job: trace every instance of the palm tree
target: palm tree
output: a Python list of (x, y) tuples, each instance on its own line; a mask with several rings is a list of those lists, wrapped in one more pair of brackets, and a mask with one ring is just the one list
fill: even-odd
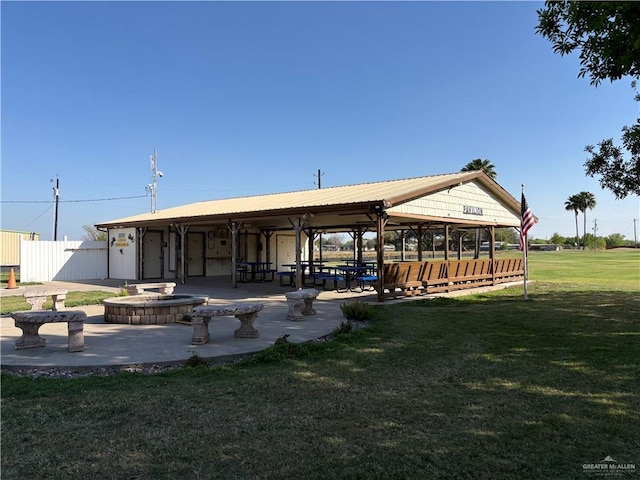
[[(481, 170), (488, 176), (492, 179), (495, 180), (497, 176), (494, 165), (487, 159), (483, 159), (477, 158), (466, 164), (461, 170), (461, 172), (476, 171)], [(474, 258), (479, 258), (480, 248), (480, 236), (478, 231), (476, 228), (475, 233), (475, 247)]]
[(569, 211), (573, 210), (575, 215), (576, 242), (576, 244), (578, 247), (580, 242), (579, 238), (578, 223), (578, 213), (580, 210), (579, 200), (578, 195), (571, 195), (565, 202), (565, 210)]
[(596, 204), (595, 196), (589, 192), (584, 191), (577, 194), (579, 208), (582, 212), (584, 221), (583, 232), (584, 234), (583, 249), (586, 249), (586, 228), (587, 223), (586, 214), (587, 209), (591, 209), (595, 208)]
[(491, 178), (495, 180), (497, 176), (494, 165), (487, 159), (483, 160), (478, 158), (473, 160), (465, 165), (461, 170), (461, 172), (474, 171), (481, 170)]

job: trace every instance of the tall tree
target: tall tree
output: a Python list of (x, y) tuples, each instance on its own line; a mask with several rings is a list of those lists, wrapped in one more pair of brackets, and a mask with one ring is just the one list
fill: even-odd
[[(631, 85), (635, 90), (635, 82), (640, 76), (640, 2), (545, 1), (545, 7), (537, 10), (539, 21), (536, 31), (551, 42), (555, 53), (566, 55), (578, 50), (581, 64), (578, 76), (583, 77), (588, 74), (592, 85), (597, 86), (603, 79), (618, 80), (628, 76), (635, 80)], [(615, 146), (612, 139), (603, 140), (598, 145), (598, 150), (592, 145), (585, 146), (585, 151), (591, 155), (584, 164), (587, 176), (600, 176), (600, 183), (602, 187), (610, 190), (616, 198), (621, 199), (629, 195), (640, 195), (640, 117), (634, 125), (622, 127), (622, 148)], [(627, 151), (628, 155), (623, 154), (623, 149)], [(636, 102), (640, 99), (636, 94)]]
[(474, 171), (481, 170), (491, 178), (495, 180), (497, 176), (494, 165), (489, 161), (491, 160), (477, 158), (471, 161), (464, 166), (461, 170), (461, 172)]
[[(495, 180), (497, 176), (494, 165), (492, 164), (490, 160), (477, 158), (471, 161), (464, 166), (461, 170), (461, 172), (481, 170), (492, 179)], [(480, 246), (481, 236), (477, 229), (475, 231), (475, 239), (474, 258), (479, 258), (480, 250)]]
[(578, 221), (578, 213), (580, 210), (579, 200), (578, 195), (571, 195), (565, 202), (565, 210), (570, 211), (574, 211), (575, 217), (576, 241), (576, 246), (579, 246), (580, 242), (579, 238)]
[[(487, 159), (482, 159), (478, 158), (471, 161), (464, 166), (461, 170), (461, 172), (481, 170), (492, 179), (495, 180), (497, 176), (494, 165)], [(474, 258), (479, 258), (480, 248), (481, 235), (476, 228), (475, 233), (475, 239)]]
[[(638, 118), (635, 125), (622, 127), (622, 143), (624, 148), (615, 145), (612, 138), (602, 140), (597, 146), (587, 145), (584, 150), (592, 156), (585, 162), (586, 174), (592, 177), (600, 174), (600, 185), (604, 188), (610, 190), (616, 198), (620, 199), (632, 194), (640, 195), (640, 118)], [(630, 151), (629, 160), (626, 160), (624, 150)], [(635, 100), (640, 102), (640, 94), (636, 94)]]
[(591, 192), (581, 191), (577, 196), (579, 208), (583, 215), (584, 222), (583, 231), (584, 235), (583, 248), (586, 249), (587, 243), (587, 217), (586, 213), (587, 209), (591, 209), (595, 208), (596, 204), (595, 196)]

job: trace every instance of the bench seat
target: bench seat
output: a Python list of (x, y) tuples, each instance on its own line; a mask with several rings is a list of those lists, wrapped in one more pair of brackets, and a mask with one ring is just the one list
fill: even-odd
[(321, 281), (321, 284), (317, 286), (322, 286), (323, 290), (327, 290), (326, 285), (327, 281), (333, 281), (333, 288), (337, 291), (339, 290), (338, 286), (338, 282), (345, 281), (345, 277), (343, 275), (331, 273), (317, 273), (313, 275), (314, 282), (314, 286), (316, 281)]
[(305, 315), (315, 315), (316, 313), (315, 309), (313, 309), (313, 301), (316, 299), (320, 292), (318, 290), (310, 288), (311, 289), (300, 289), (285, 293), (289, 309), (285, 319), (292, 321), (303, 321)]
[(365, 284), (368, 284), (370, 290), (374, 288), (373, 283), (378, 281), (378, 276), (376, 275), (363, 275), (361, 276), (357, 276), (356, 279), (358, 283), (358, 286), (363, 290), (365, 290)]
[[(293, 285), (296, 273), (293, 271), (277, 271), (276, 274), (279, 278), (280, 287), (281, 286), (291, 286)], [(289, 282), (287, 283), (286, 284), (284, 280), (288, 278)]]
[(423, 271), (423, 262), (415, 261), (408, 261), (404, 262), (398, 262), (391, 264), (387, 271), (388, 277), (385, 275), (385, 283), (382, 288), (389, 291), (384, 295), (389, 297), (417, 295), (423, 293), (423, 283), (420, 279)]
[(239, 338), (259, 338), (259, 332), (254, 328), (253, 323), (258, 314), (263, 308), (265, 304), (237, 303), (223, 305), (207, 305), (195, 307), (190, 312), (193, 329), (192, 342), (193, 345), (200, 345), (208, 343), (210, 336), (208, 328), (211, 318), (222, 316), (234, 316), (240, 321), (241, 325), (234, 333), (234, 337)]
[(134, 284), (126, 285), (125, 287), (127, 291), (130, 295), (139, 295), (143, 293), (148, 290), (157, 290), (163, 294), (172, 294), (176, 285), (176, 282), (160, 282), (156, 283)]
[(23, 295), (27, 303), (31, 304), (31, 310), (42, 310), (42, 307), (48, 297), (51, 296), (53, 303), (52, 311), (58, 311), (64, 309), (64, 304), (68, 291), (63, 289), (53, 289), (49, 290), (40, 290), (26, 291)]
[(256, 279), (256, 281), (268, 281), (270, 282), (274, 280), (274, 275), (276, 274), (277, 270), (273, 269), (259, 269), (255, 271), (256, 276), (257, 275), (261, 275), (261, 279)]
[(68, 325), (68, 348), (69, 352), (79, 352), (84, 350), (84, 339), (83, 328), (84, 322), (87, 318), (85, 312), (72, 310), (56, 311), (35, 310), (13, 312), (11, 316), (15, 321), (15, 326), (21, 329), (23, 333), (20, 339), (16, 340), (15, 347), (16, 350), (33, 348), (44, 347), (47, 340), (39, 336), (39, 328), (46, 323), (51, 323), (66, 322)]

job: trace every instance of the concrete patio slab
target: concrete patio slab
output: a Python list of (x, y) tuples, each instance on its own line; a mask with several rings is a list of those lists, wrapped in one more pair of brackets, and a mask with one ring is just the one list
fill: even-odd
[[(377, 304), (377, 296), (374, 291), (352, 292), (321, 291), (313, 305), (317, 314), (306, 316), (302, 322), (293, 322), (286, 319), (288, 308), (285, 292), (293, 291), (291, 287), (283, 287), (274, 282), (238, 284), (238, 288), (231, 288), (228, 279), (197, 278), (189, 280), (188, 284), (177, 284), (174, 294), (208, 295), (210, 304), (225, 304), (233, 302), (264, 303), (264, 308), (253, 323), (261, 335), (257, 338), (234, 338), (234, 332), (241, 323), (233, 317), (219, 317), (210, 322), (210, 343), (196, 346), (191, 344), (193, 328), (186, 324), (148, 325), (111, 324), (104, 322), (104, 306), (98, 305), (65, 308), (84, 311), (87, 315), (84, 328), (85, 350), (81, 352), (68, 352), (67, 324), (45, 324), (40, 329), (40, 335), (47, 340), (46, 347), (21, 350), (15, 350), (15, 343), (22, 333), (8, 314), (0, 317), (0, 353), (2, 369), (17, 370), (25, 368), (65, 368), (83, 370), (104, 367), (136, 367), (148, 365), (182, 364), (194, 353), (207, 360), (223, 360), (258, 352), (274, 344), (277, 338), (287, 334), (290, 342), (300, 343), (328, 336), (344, 319), (339, 306), (344, 302), (357, 299)], [(125, 282), (116, 280), (96, 280), (81, 282), (46, 282), (42, 285), (0, 290), (0, 296), (21, 295), (29, 289), (62, 288), (72, 291), (101, 290), (117, 294)], [(456, 296), (509, 287), (514, 284), (503, 284), (496, 287), (486, 287), (433, 296)], [(388, 304), (431, 297), (421, 296), (384, 302)]]
[[(264, 308), (253, 323), (261, 336), (257, 338), (234, 338), (234, 332), (241, 323), (233, 317), (219, 317), (210, 322), (210, 343), (195, 346), (191, 344), (193, 328), (186, 324), (148, 325), (113, 324), (104, 322), (104, 307), (100, 305), (65, 307), (83, 311), (88, 315), (84, 327), (85, 351), (70, 353), (67, 348), (67, 324), (45, 324), (40, 329), (40, 335), (47, 340), (46, 347), (23, 350), (15, 350), (15, 343), (22, 333), (10, 316), (5, 315), (0, 318), (0, 343), (2, 368), (9, 370), (32, 367), (92, 369), (98, 367), (124, 367), (156, 364), (160, 365), (182, 363), (195, 353), (205, 359), (224, 359), (258, 352), (274, 344), (277, 338), (287, 334), (290, 342), (299, 343), (320, 338), (329, 334), (344, 320), (339, 305), (353, 296), (330, 291), (322, 291), (314, 304), (316, 315), (309, 315), (301, 322), (286, 321), (288, 309), (285, 293), (292, 289), (269, 283), (241, 284), (236, 290), (223, 281), (199, 279), (186, 285), (177, 285), (175, 294), (209, 295), (209, 304), (223, 305), (234, 302), (264, 303)], [(100, 290), (119, 293), (121, 281), (109, 280), (91, 283), (53, 282), (10, 290), (10, 295), (20, 295), (28, 289), (59, 287), (74, 291)], [(8, 295), (5, 289), (1, 296)]]

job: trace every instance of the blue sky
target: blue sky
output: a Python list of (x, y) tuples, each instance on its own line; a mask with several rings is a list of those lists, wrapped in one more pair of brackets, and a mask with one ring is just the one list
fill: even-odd
[(579, 59), (555, 55), (548, 41), (535, 34), (537, 2), (1, 2), (2, 103), (1, 228), (39, 232), (44, 240), (53, 238), (53, 180), (60, 178), (58, 238), (81, 239), (83, 226), (150, 211), (151, 202), (144, 187), (151, 181), (149, 158), (155, 147), (163, 177), (158, 180), (158, 209), (204, 200), (315, 188), (319, 168), (323, 187), (454, 172), (475, 158), (489, 159), (495, 166), (500, 184), (519, 200), (523, 182), (528, 203), (540, 221), (529, 233), (535, 238), (575, 234), (573, 213), (564, 211), (566, 197), (584, 190), (594, 193), (598, 206), (587, 214), (589, 232), (597, 219), (598, 235), (620, 233), (632, 240), (640, 210), (638, 197), (618, 201), (584, 173), (585, 146), (612, 137), (619, 142), (621, 126), (634, 123), (639, 111), (628, 79), (592, 87), (587, 79), (578, 79)]

